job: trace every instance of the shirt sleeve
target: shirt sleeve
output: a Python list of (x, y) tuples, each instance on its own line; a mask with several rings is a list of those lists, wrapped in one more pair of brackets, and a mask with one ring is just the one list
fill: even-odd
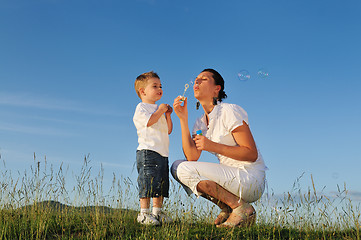
[(135, 123), (136, 128), (142, 128), (147, 127), (147, 125), (151, 116), (152, 116), (152, 113), (146, 109), (143, 105), (139, 104), (136, 109), (133, 119), (134, 125)]
[(231, 104), (225, 108), (226, 112), (226, 114), (223, 114), (223, 120), (225, 124), (226, 129), (230, 132), (231, 132), (238, 127), (243, 125), (243, 121), (245, 121), (248, 125), (248, 117), (247, 113), (243, 108), (239, 106), (234, 104)]

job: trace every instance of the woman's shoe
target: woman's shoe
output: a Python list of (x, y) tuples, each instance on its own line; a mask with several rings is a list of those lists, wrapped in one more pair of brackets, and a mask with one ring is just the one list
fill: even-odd
[(215, 225), (219, 225), (223, 223), (227, 220), (231, 213), (232, 212), (225, 211), (221, 211), (220, 213), (215, 220)]
[[(245, 212), (245, 208), (250, 207), (254, 208), (251, 205), (247, 204), (249, 206), (244, 206), (244, 205), (238, 207), (234, 209), (228, 219), (223, 223), (219, 225), (216, 226), (219, 227), (229, 228), (236, 227), (249, 227), (253, 225), (255, 223), (256, 219), (256, 213), (254, 210), (249, 214)], [(237, 221), (234, 221), (235, 218), (240, 220)]]

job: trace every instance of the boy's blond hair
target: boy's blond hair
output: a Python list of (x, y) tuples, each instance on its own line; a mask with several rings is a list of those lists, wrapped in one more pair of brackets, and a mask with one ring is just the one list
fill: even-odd
[(157, 73), (156, 73), (152, 71), (141, 74), (137, 77), (135, 81), (135, 90), (140, 99), (141, 97), (139, 90), (141, 88), (145, 88), (147, 84), (147, 81), (152, 78), (156, 78), (160, 79)]

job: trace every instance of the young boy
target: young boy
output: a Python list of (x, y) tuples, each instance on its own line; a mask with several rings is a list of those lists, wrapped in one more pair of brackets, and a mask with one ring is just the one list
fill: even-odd
[[(161, 210), (164, 197), (169, 197), (169, 168), (168, 164), (169, 144), (169, 135), (172, 131), (172, 125), (171, 114), (173, 110), (168, 104), (160, 104), (158, 108), (156, 101), (160, 100), (163, 94), (162, 87), (159, 76), (155, 72), (151, 71), (140, 75), (136, 78), (135, 85), (135, 89), (142, 102), (137, 105), (133, 119), (137, 131), (139, 144), (136, 155), (138, 175), (138, 181), (140, 204), (141, 209), (136, 221), (142, 224), (158, 225), (162, 223), (167, 223), (172, 222), (172, 219), (164, 214)], [(153, 198), (153, 209), (152, 214), (150, 211), (150, 198)]]

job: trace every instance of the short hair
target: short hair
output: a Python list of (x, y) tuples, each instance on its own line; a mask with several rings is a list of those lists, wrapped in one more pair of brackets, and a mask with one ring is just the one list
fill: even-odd
[(151, 71), (142, 74), (137, 77), (135, 81), (135, 90), (140, 99), (141, 97), (139, 90), (141, 88), (145, 88), (147, 84), (147, 81), (152, 78), (156, 78), (160, 79), (157, 73)]
[(223, 78), (216, 70), (208, 68), (209, 69), (205, 69), (201, 72), (208, 72), (212, 73), (213, 77), (215, 81), (215, 84), (221, 86), (221, 88), (218, 94), (217, 100), (221, 102), (222, 102), (223, 99), (227, 98), (227, 95), (224, 90), (224, 85), (225, 83)]

